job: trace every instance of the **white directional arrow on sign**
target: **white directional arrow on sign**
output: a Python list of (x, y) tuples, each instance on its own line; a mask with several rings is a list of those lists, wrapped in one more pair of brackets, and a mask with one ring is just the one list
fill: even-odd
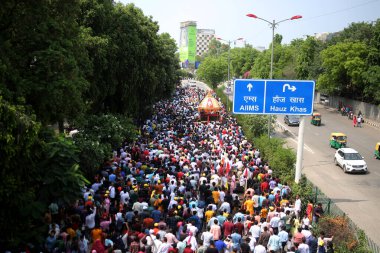
[(286, 83), (286, 84), (283, 85), (283, 92), (285, 92), (286, 87), (287, 89), (292, 91), (292, 92), (296, 91), (296, 87), (295, 86), (291, 86), (291, 85)]
[(251, 92), (251, 90), (253, 86), (250, 82), (247, 86), (249, 92)]

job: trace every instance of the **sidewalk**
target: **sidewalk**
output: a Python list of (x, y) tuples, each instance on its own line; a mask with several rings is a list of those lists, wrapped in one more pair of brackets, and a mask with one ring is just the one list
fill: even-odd
[[(364, 117), (364, 123), (362, 124), (366, 124), (377, 128), (380, 128), (380, 122), (375, 121), (371, 120), (368, 119)], [(335, 108), (330, 107), (319, 103), (314, 103), (314, 106), (318, 108), (318, 107), (322, 107), (329, 111), (336, 111), (338, 113), (337, 109)]]

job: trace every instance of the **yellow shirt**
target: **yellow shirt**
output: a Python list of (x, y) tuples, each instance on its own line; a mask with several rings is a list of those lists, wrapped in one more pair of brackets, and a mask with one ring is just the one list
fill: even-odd
[(212, 194), (215, 204), (217, 204), (219, 201), (220, 194), (219, 191), (213, 191)]
[(213, 217), (214, 211), (210, 210), (209, 210), (205, 212), (206, 222), (210, 222), (208, 221)]
[(268, 210), (266, 208), (262, 208), (260, 214), (261, 218), (262, 218), (266, 219), (268, 214)]
[(244, 205), (246, 209), (246, 210), (250, 212), (250, 215), (253, 215), (254, 213), (254, 206), (255, 202), (251, 199), (249, 199), (245, 201)]

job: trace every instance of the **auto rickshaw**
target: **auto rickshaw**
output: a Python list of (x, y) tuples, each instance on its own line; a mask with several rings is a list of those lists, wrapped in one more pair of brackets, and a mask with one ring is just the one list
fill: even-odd
[(376, 143), (374, 154), (376, 159), (380, 159), (380, 142)]
[(319, 113), (313, 113), (311, 117), (311, 124), (316, 126), (320, 126), (321, 124), (321, 114)]
[(330, 147), (332, 147), (336, 149), (344, 147), (346, 147), (347, 143), (347, 136), (343, 133), (331, 133), (330, 138)]

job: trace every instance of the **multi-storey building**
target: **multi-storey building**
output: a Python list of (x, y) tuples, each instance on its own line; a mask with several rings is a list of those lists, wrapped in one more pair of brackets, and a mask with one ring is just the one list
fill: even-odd
[(207, 52), (210, 42), (215, 36), (215, 30), (213, 29), (198, 29), (197, 32), (197, 48), (196, 53), (199, 57), (200, 56)]
[(196, 25), (197, 25), (195, 21), (187, 21), (185, 22), (181, 22), (180, 25), (181, 32), (180, 35), (179, 47), (180, 61), (187, 64), (190, 63), (195, 63), (196, 49), (197, 32)]

